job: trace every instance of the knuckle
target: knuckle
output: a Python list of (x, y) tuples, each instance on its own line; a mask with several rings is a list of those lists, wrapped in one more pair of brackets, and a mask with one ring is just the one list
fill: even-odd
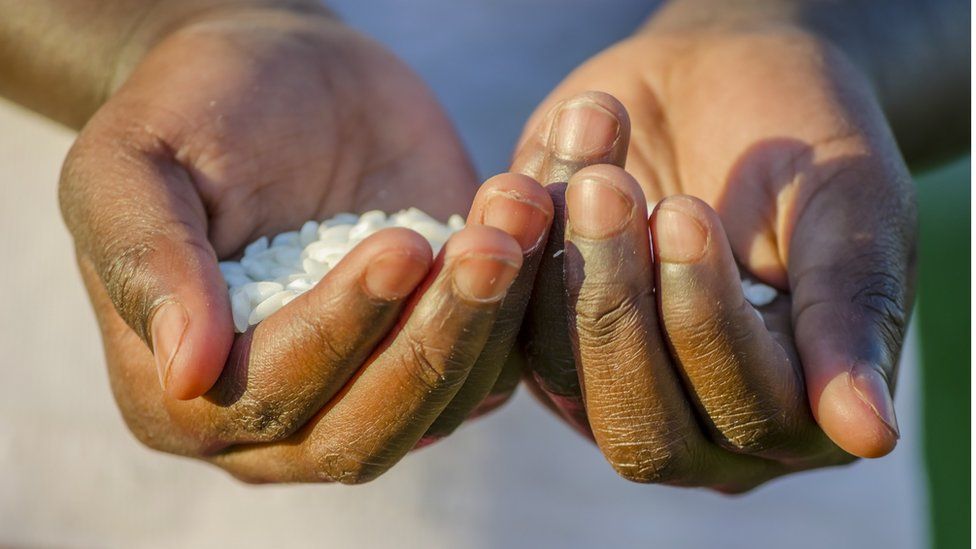
[(681, 288), (679, 292), (675, 292), (665, 300), (665, 304), (662, 308), (662, 319), (668, 337), (679, 352), (685, 352), (692, 356), (718, 357), (724, 355), (716, 353), (721, 349), (730, 349), (733, 345), (746, 342), (752, 338), (751, 327), (739, 319), (752, 317), (755, 313), (744, 299), (736, 303), (716, 296), (713, 292), (708, 294), (693, 288)]
[(851, 297), (851, 302), (864, 311), (871, 320), (889, 349), (895, 349), (899, 348), (907, 327), (908, 317), (907, 298), (904, 286), (900, 278), (888, 272), (880, 270), (874, 270), (855, 274), (853, 283), (857, 289)]
[(644, 484), (657, 484), (677, 481), (683, 478), (686, 465), (682, 452), (665, 446), (640, 444), (635, 448), (629, 448), (625, 449), (619, 445), (612, 451), (608, 453), (608, 458), (615, 471), (623, 478), (632, 482)]
[(807, 317), (815, 318), (827, 311), (843, 315), (840, 320), (859, 326), (868, 326), (877, 336), (890, 357), (896, 357), (904, 339), (910, 315), (911, 301), (908, 268), (891, 249), (879, 249), (874, 249), (856, 254), (849, 254), (840, 262), (807, 270), (798, 280), (798, 290), (814, 296), (795, 312), (795, 324), (799, 325), (808, 322)]
[(779, 410), (765, 413), (750, 411), (736, 413), (736, 412), (714, 414), (712, 417), (721, 434), (717, 439), (718, 444), (729, 451), (745, 454), (763, 454), (789, 446), (795, 439), (785, 413)]
[(114, 251), (107, 249), (101, 254), (101, 259), (96, 264), (110, 298), (123, 318), (139, 335), (143, 340), (148, 341), (147, 322), (141, 322), (140, 319), (149, 319), (152, 311), (157, 305), (150, 296), (149, 290), (153, 281), (139, 268), (154, 251), (151, 244), (143, 242)]
[(409, 336), (406, 347), (407, 351), (405, 356), (400, 359), (405, 362), (405, 370), (414, 382), (418, 384), (428, 392), (451, 392), (461, 386), (466, 378), (467, 370), (460, 366), (470, 361), (468, 355), (455, 344), (445, 349), (431, 344), (422, 337)]
[(660, 417), (641, 415), (638, 419), (631, 414), (615, 416), (614, 426), (595, 427), (594, 431), (601, 448), (614, 469), (621, 477), (633, 482), (646, 484), (655, 483), (680, 483), (689, 476), (693, 463), (689, 441), (692, 434), (689, 427), (683, 427)]
[(329, 443), (322, 451), (317, 451), (314, 460), (314, 473), (319, 480), (327, 482), (336, 482), (348, 485), (361, 485), (376, 479), (388, 470), (390, 465), (381, 460), (371, 458), (353, 449), (351, 445), (342, 445), (338, 447), (333, 443)]
[(270, 442), (279, 441), (289, 437), (301, 426), (302, 416), (298, 414), (290, 403), (279, 401), (274, 399), (246, 397), (236, 406), (234, 415), (221, 430), (224, 438), (238, 442), (244, 441), (253, 442)]
[(622, 293), (586, 292), (577, 299), (575, 308), (577, 332), (580, 340), (597, 345), (610, 344), (625, 336), (641, 333), (642, 329), (639, 305), (642, 296), (650, 290), (626, 292), (617, 299), (608, 299), (608, 296)]
[[(340, 322), (330, 322), (330, 326), (323, 322), (322, 311), (343, 310), (333, 307), (333, 303), (326, 302), (322, 305), (318, 304), (314, 307), (296, 309), (297, 314), (293, 315), (290, 329), (308, 342), (306, 347), (315, 350), (319, 363), (330, 364), (344, 364), (353, 353), (346, 343), (360, 343), (361, 335), (368, 330), (359, 330), (357, 334), (345, 334)], [(333, 297), (323, 298), (331, 302)]]
[[(669, 329), (669, 335), (679, 360), (690, 376), (716, 442), (729, 451), (747, 454), (761, 454), (790, 446), (795, 438), (799, 419), (798, 412), (805, 406), (800, 397), (802, 390), (794, 384), (796, 377), (789, 375), (757, 375), (757, 365), (766, 364), (764, 371), (774, 368), (792, 371), (792, 363), (786, 355), (771, 354), (767, 347), (757, 347), (750, 326), (735, 319), (753, 315), (752, 311), (726, 309), (715, 312), (714, 316), (673, 332)], [(752, 308), (743, 302), (742, 308)]]
[[(730, 396), (721, 390), (701, 400), (715, 434), (711, 437), (724, 449), (741, 454), (765, 454), (786, 450), (797, 445), (804, 438), (798, 435), (804, 418), (796, 414), (803, 406), (792, 390), (768, 389), (743, 389), (740, 395)], [(729, 385), (717, 381), (716, 386)]]

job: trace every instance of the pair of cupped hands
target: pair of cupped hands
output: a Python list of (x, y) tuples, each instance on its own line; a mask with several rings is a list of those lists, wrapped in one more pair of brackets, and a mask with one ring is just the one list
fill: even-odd
[[(206, 460), (250, 482), (367, 481), (388, 470), (410, 450), (451, 433), (464, 421), (505, 403), (521, 379), (546, 406), (594, 441), (615, 469), (627, 479), (740, 493), (783, 474), (887, 454), (899, 438), (891, 396), (910, 303), (915, 220), (911, 181), (869, 83), (841, 52), (800, 29), (778, 27), (755, 32), (648, 32), (635, 35), (586, 62), (551, 93), (527, 122), (510, 171), (480, 184), (451, 124), (421, 79), (382, 47), (333, 20), (314, 15), (243, 11), (200, 19), (170, 34), (151, 49), (83, 130), (64, 167), (60, 199), (103, 336), (113, 393), (131, 431), (151, 448)], [(234, 258), (247, 243), (341, 211), (396, 210), (415, 205), (438, 217), (468, 210), (467, 223), (434, 258), (425, 239), (406, 229), (385, 229), (362, 243), (317, 285), (247, 333), (235, 335), (218, 259)], [(757, 310), (743, 299), (742, 277), (774, 285), (781, 295)]]

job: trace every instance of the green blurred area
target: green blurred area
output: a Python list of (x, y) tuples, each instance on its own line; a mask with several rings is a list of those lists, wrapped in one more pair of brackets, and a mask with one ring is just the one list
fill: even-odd
[(923, 421), (925, 460), (929, 480), (932, 548), (941, 549), (970, 548), (970, 295), (970, 228), (971, 158), (967, 157), (917, 177), (920, 228), (918, 299), (917, 319), (922, 349)]

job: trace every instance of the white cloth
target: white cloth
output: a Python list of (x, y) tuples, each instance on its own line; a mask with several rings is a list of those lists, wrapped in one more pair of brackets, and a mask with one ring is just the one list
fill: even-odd
[[(73, 262), (70, 240), (56, 211), (57, 170), (72, 138), (67, 132), (7, 104), (0, 104), (0, 253), (5, 260), (0, 280), (8, 290), (0, 319), (0, 545), (47, 545), (63, 547), (445, 547), (455, 548), (648, 546), (673, 548), (915, 548), (925, 541), (925, 497), (919, 460), (918, 389), (913, 347), (906, 350), (897, 403), (904, 438), (889, 458), (782, 479), (743, 497), (729, 498), (703, 491), (631, 484), (617, 478), (595, 448), (555, 420), (524, 392), (499, 412), (465, 426), (450, 439), (411, 455), (384, 477), (366, 486), (247, 486), (204, 464), (143, 449), (127, 432), (109, 393), (98, 334)], [(397, 50), (428, 80), (449, 109), (484, 175), (504, 170), (511, 147), (532, 107), (577, 63), (634, 29), (650, 9), (641, 1), (494, 0), (344, 0), (333, 4), (349, 21)]]

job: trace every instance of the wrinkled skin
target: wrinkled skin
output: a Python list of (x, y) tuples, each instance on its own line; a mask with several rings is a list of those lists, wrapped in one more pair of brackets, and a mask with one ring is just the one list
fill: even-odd
[[(450, 124), (420, 79), (382, 48), (325, 17), (280, 12), (211, 13), (169, 35), (140, 61), (124, 84), (85, 126), (65, 165), (60, 192), (65, 219), (76, 240), (78, 261), (101, 327), (113, 391), (129, 427), (141, 441), (156, 449), (209, 461), (250, 482), (322, 481), (363, 482), (382, 474), (412, 448), (449, 433), (467, 417), (503, 403), (518, 382), (519, 365), (507, 359), (518, 330), (553, 209), (547, 193), (531, 177), (502, 174), (479, 186)], [(296, 229), (307, 219), (322, 219), (341, 211), (394, 210), (415, 205), (442, 219), (469, 210), (468, 227), (455, 235), (436, 259), (422, 236), (400, 228), (382, 231), (363, 242), (314, 288), (245, 334), (235, 336), (226, 290), (217, 267), (218, 259), (233, 258), (255, 237)]]
[[(543, 402), (595, 442), (620, 475), (633, 481), (709, 487), (724, 492), (742, 492), (780, 475), (890, 453), (898, 437), (891, 396), (912, 298), (916, 217), (910, 177), (867, 80), (840, 52), (808, 33), (779, 27), (760, 31), (711, 30), (638, 34), (602, 53), (576, 70), (543, 102), (527, 124), (512, 167), (547, 184), (557, 209), (521, 338), (527, 361), (526, 380)], [(757, 313), (742, 297), (740, 274), (776, 287), (782, 295)], [(649, 221), (644, 199), (656, 205)]]
[[(413, 447), (449, 433), (465, 418), (503, 402), (515, 385), (519, 356), (508, 353), (531, 290), (534, 294), (523, 333), (531, 386), (552, 406), (593, 439), (627, 479), (742, 491), (781, 474), (890, 452), (896, 437), (890, 393), (910, 302), (915, 220), (908, 176), (868, 86), (840, 54), (808, 35), (780, 31), (757, 35), (640, 35), (599, 56), (568, 78), (530, 120), (513, 169), (478, 189), (469, 163), (443, 114), (418, 78), (382, 49), (328, 19), (242, 11), (203, 19), (172, 34), (137, 65), (131, 77), (87, 125), (66, 163), (61, 190), (64, 216), (77, 241), (79, 263), (102, 327), (113, 388), (127, 422), (139, 438), (154, 448), (211, 461), (246, 481), (366, 481), (385, 471)], [(344, 210), (395, 209), (415, 204), (440, 217), (470, 208), (469, 225), (434, 259), (418, 234), (385, 230), (359, 247), (314, 290), (236, 339), (216, 259), (234, 257), (248, 241)], [(741, 299), (738, 268), (787, 292), (757, 317)], [(644, 198), (659, 203), (650, 223), (655, 255), (648, 239)], [(565, 102), (584, 89), (604, 89), (620, 99), (594, 93)], [(576, 114), (557, 126), (556, 105)], [(616, 122), (600, 126), (593, 108)], [(533, 179), (551, 183), (548, 195)]]

